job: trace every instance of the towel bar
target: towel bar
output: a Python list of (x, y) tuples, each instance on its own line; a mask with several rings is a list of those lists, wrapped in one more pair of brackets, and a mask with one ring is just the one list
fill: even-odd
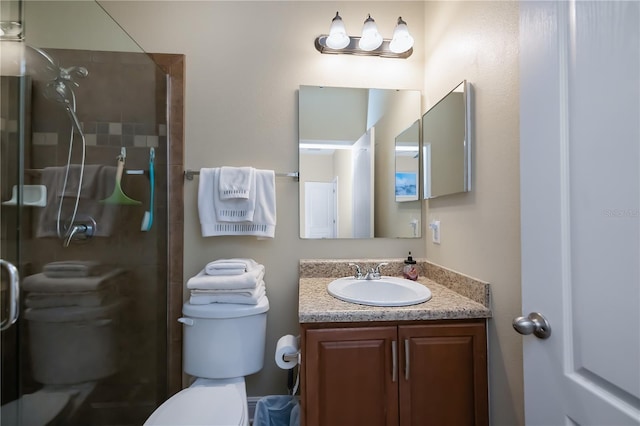
[(299, 351), (294, 353), (290, 354), (284, 354), (282, 357), (284, 361), (296, 361), (298, 358)]
[[(283, 173), (277, 172), (274, 174), (278, 177), (291, 177), (298, 181), (299, 178), (299, 172), (293, 172)], [(188, 169), (184, 171), (185, 178), (188, 180), (193, 180), (195, 176), (200, 174), (201, 173), (197, 170), (192, 170)]]
[[(126, 169), (125, 168), (124, 173), (128, 175), (143, 175), (148, 172), (146, 170), (138, 169)], [(41, 176), (42, 172), (43, 169), (25, 169), (25, 173), (38, 177)]]

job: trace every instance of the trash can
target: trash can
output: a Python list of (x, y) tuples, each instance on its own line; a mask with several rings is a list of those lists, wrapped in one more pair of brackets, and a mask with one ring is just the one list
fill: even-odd
[(300, 422), (300, 409), (298, 397), (289, 395), (273, 395), (261, 398), (257, 401), (254, 415), (253, 426), (299, 426)]

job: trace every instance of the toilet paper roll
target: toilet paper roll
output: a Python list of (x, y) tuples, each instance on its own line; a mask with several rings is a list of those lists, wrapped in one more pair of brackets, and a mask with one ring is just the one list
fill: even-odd
[(275, 352), (275, 361), (278, 367), (282, 369), (291, 369), (298, 364), (298, 356), (293, 360), (285, 360), (283, 355), (295, 355), (299, 354), (299, 350), (298, 341), (297, 337), (292, 335), (284, 335), (278, 340)]

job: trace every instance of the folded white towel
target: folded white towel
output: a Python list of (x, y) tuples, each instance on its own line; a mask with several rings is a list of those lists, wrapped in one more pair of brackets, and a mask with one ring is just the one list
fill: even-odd
[(83, 307), (95, 307), (107, 305), (117, 297), (115, 289), (110, 288), (96, 291), (52, 293), (47, 293), (29, 292), (25, 299), (25, 306), (28, 308), (41, 308), (64, 307), (72, 306)]
[(194, 289), (190, 290), (190, 294), (206, 294), (210, 295), (231, 294), (235, 294), (239, 295), (250, 296), (256, 292), (260, 286), (265, 286), (263, 279), (254, 288), (224, 289)]
[[(239, 198), (223, 200), (220, 197), (219, 185), (221, 168), (204, 168), (200, 170), (200, 177), (198, 191), (198, 204), (201, 222), (241, 222), (253, 220), (256, 200), (255, 184), (253, 185), (248, 198), (244, 199)], [(255, 182), (255, 172), (253, 178)]]
[(250, 190), (255, 182), (254, 169), (251, 167), (228, 167), (224, 166), (220, 168), (219, 189), (220, 200), (237, 199), (248, 199), (250, 196)]
[[(236, 235), (251, 235), (261, 237), (275, 238), (276, 215), (275, 173), (270, 170), (255, 170), (256, 183), (255, 188), (255, 209), (252, 221), (234, 222), (222, 221), (217, 218), (209, 192), (203, 185), (203, 173), (205, 169), (201, 169), (198, 204), (199, 208), (202, 234), (204, 237), (211, 236)], [(211, 177), (215, 173), (211, 172)]]
[(257, 305), (265, 296), (264, 289), (261, 294), (254, 298), (249, 298), (242, 296), (231, 295), (211, 296), (206, 295), (196, 296), (192, 295), (190, 298), (189, 303), (196, 305), (209, 304), (216, 303), (239, 304), (244, 304)]
[(265, 296), (266, 292), (264, 281), (261, 281), (254, 289), (222, 290), (192, 290), (189, 303), (194, 304), (226, 303), (249, 304), (255, 305), (259, 302), (261, 298)]
[(109, 286), (119, 284), (121, 279), (125, 277), (123, 269), (115, 269), (102, 275), (94, 276), (71, 278), (51, 278), (42, 273), (35, 274), (25, 277), (22, 284), (22, 288), (28, 292), (49, 293), (72, 292), (97, 291), (102, 290)]
[(245, 268), (238, 268), (216, 269), (206, 269), (205, 267), (205, 271), (207, 275), (214, 276), (226, 276), (241, 275), (247, 272)]
[(232, 259), (219, 259), (208, 263), (205, 267), (205, 272), (209, 275), (239, 275), (253, 269), (259, 265), (254, 259), (234, 258)]
[(187, 288), (190, 289), (212, 290), (235, 289), (240, 289), (255, 288), (264, 276), (264, 265), (259, 265), (251, 270), (240, 275), (230, 276), (214, 276), (206, 274), (205, 269), (201, 270), (198, 274), (187, 281)]
[(42, 272), (48, 277), (53, 278), (76, 277), (84, 277), (98, 275), (100, 263), (96, 261), (67, 260), (69, 261), (61, 261), (51, 262), (45, 265)]

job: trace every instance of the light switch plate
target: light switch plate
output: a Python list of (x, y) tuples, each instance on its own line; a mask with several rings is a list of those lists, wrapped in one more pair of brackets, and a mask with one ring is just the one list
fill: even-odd
[(429, 225), (432, 231), (432, 242), (435, 244), (440, 244), (441, 240), (441, 232), (440, 221), (438, 220), (434, 220)]

